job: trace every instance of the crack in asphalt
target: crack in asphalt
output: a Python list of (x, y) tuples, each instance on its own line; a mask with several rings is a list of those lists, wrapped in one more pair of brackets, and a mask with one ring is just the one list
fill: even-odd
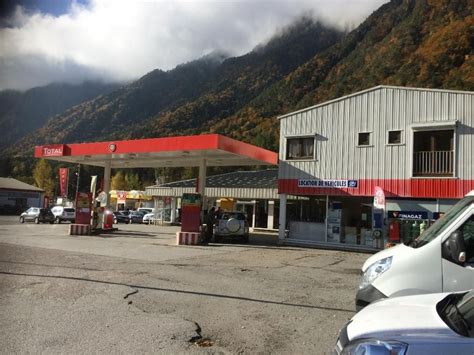
[(63, 268), (79, 270), (92, 271), (105, 271), (105, 270), (83, 267), (76, 267), (59, 265), (43, 264), (37, 263), (33, 263), (16, 261), (12, 261), (0, 260), (0, 263), (15, 264), (27, 265), (34, 266), (48, 267), (59, 268)]
[(129, 293), (124, 296), (124, 299), (126, 299), (130, 296), (139, 292), (137, 289), (133, 289), (135, 290)]
[(338, 308), (312, 305), (306, 304), (299, 304), (261, 299), (246, 297), (220, 294), (198, 291), (194, 291), (175, 289), (155, 287), (139, 285), (134, 285), (118, 282), (97, 280), (77, 277), (54, 275), (28, 274), (24, 273), (19, 273), (0, 271), (0, 274), (15, 276), (36, 277), (56, 279), (60, 279), (95, 283), (111, 285), (124, 286), (134, 289), (149, 290), (174, 293), (184, 294), (198, 296), (202, 296), (235, 300), (249, 302), (254, 302), (259, 303), (302, 308), (315, 309), (348, 313), (355, 314), (356, 312), (351, 309)]

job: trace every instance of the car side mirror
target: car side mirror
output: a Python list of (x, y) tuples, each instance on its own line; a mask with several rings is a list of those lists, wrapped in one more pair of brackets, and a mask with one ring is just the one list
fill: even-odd
[(443, 244), (442, 249), (442, 257), (445, 259), (460, 265), (464, 264), (466, 260), (466, 252), (464, 240), (462, 231), (454, 231)]

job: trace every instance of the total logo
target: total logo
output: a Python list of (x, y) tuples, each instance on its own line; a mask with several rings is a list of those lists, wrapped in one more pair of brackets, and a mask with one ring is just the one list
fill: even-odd
[(63, 156), (64, 154), (64, 148), (61, 144), (60, 146), (46, 146), (42, 148), (42, 155), (47, 157), (56, 156)]

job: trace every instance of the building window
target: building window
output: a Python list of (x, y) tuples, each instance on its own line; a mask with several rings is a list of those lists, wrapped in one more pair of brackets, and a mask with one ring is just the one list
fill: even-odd
[(358, 136), (358, 146), (369, 146), (370, 144), (370, 132), (360, 132)]
[(403, 131), (399, 130), (388, 131), (388, 144), (401, 144), (402, 142), (401, 138), (402, 136), (402, 132)]
[(413, 141), (413, 176), (444, 177), (452, 177), (454, 174), (454, 129), (446, 129), (444, 130), (436, 130), (418, 131), (414, 132)]
[(309, 160), (314, 159), (314, 141), (315, 141), (314, 137), (305, 137), (301, 138), (287, 138), (287, 143), (286, 160)]

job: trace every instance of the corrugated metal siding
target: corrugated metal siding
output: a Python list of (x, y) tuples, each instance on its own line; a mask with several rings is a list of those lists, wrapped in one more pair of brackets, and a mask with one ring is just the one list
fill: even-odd
[[(474, 93), (389, 87), (379, 87), (374, 90), (368, 91), (332, 102), (326, 105), (322, 105), (281, 118), (279, 179), (298, 179), (307, 178), (336, 179), (405, 180), (411, 178), (413, 145), (412, 138), (413, 133), (412, 125), (459, 121), (456, 134), (456, 177), (467, 182), (468, 186), (474, 175), (473, 159), (474, 145)], [(286, 137), (316, 135), (316, 159), (312, 161), (285, 161)], [(402, 145), (387, 145), (388, 130), (402, 130)], [(367, 147), (357, 147), (358, 132), (371, 132), (371, 145)], [(402, 185), (405, 193), (413, 188)], [(428, 183), (428, 189), (438, 185)], [(426, 189), (419, 186), (416, 191)], [(460, 182), (449, 184), (458, 186)]]
[[(206, 188), (206, 197), (218, 198), (225, 197), (247, 199), (272, 199), (276, 200), (279, 198), (278, 189), (252, 188)], [(185, 193), (194, 193), (196, 188), (185, 188), (176, 187), (172, 188), (146, 188), (146, 194), (151, 196), (176, 197), (181, 197)]]

